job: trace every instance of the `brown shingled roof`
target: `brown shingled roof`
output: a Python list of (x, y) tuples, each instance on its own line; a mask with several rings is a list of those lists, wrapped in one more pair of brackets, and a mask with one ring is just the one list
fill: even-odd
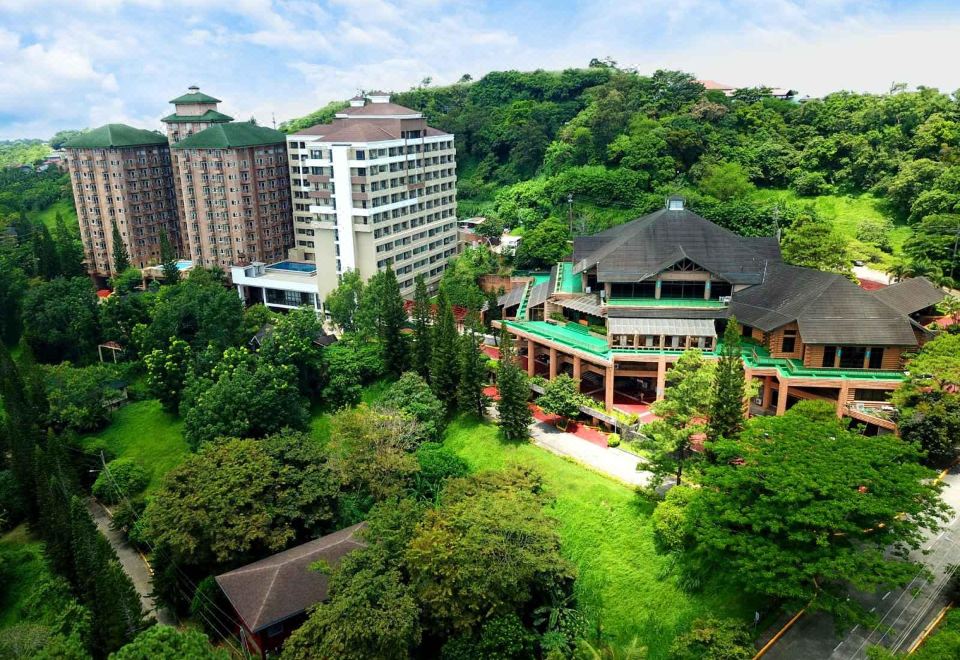
[(367, 545), (357, 534), (366, 524), (360, 523), (218, 576), (215, 579), (250, 632), (257, 632), (305, 611), (310, 607), (327, 599), (329, 575), (310, 568), (313, 563), (322, 560), (335, 567), (344, 556)]
[[(297, 132), (298, 134), (313, 135), (321, 136), (325, 141), (366, 142), (401, 139), (402, 135), (400, 121), (393, 119), (366, 119), (362, 121), (352, 121), (348, 119), (338, 119), (330, 124), (319, 124)], [(426, 136), (446, 135), (445, 132), (431, 127), (426, 127)]]
[(363, 106), (351, 107), (344, 108), (336, 113), (352, 116), (377, 115), (421, 115), (419, 111), (388, 102), (386, 103), (369, 103)]

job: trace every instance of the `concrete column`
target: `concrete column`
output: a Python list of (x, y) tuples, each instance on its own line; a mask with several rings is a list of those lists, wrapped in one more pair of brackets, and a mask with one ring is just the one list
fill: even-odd
[(536, 375), (535, 365), (536, 351), (536, 344), (532, 341), (528, 339), (527, 366), (527, 371), (529, 376), (533, 376)]
[(261, 288), (262, 296), (262, 300), (264, 304), (266, 304), (267, 300), (266, 288)]
[(779, 380), (779, 388), (776, 412), (777, 415), (783, 415), (786, 411), (789, 389), (787, 382), (783, 380)]
[(614, 399), (615, 365), (612, 364), (606, 368), (605, 379), (605, 407), (608, 412), (613, 409)]
[(573, 377), (576, 381), (581, 379), (582, 367), (581, 359), (578, 355), (574, 355), (573, 360)]
[(846, 405), (849, 397), (849, 386), (845, 381), (839, 390), (836, 411), (837, 418), (842, 418), (845, 412)]
[(557, 375), (557, 350), (553, 347), (549, 347), (549, 378), (554, 379)]
[(656, 299), (660, 299), (661, 295), (661, 287), (662, 283), (661, 279), (658, 278), (655, 283), (655, 297)]
[(662, 357), (658, 360), (657, 369), (656, 396), (656, 400), (660, 400), (664, 398), (665, 388), (666, 360)]
[(762, 407), (765, 411), (770, 407), (772, 400), (772, 378), (769, 376), (765, 376), (764, 381), (762, 399)]
[(705, 300), (709, 300), (711, 296), (711, 281), (708, 279), (705, 283), (705, 287), (704, 298)]

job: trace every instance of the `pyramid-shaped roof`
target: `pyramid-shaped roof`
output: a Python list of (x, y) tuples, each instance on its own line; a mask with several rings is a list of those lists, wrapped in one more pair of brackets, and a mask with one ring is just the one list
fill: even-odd
[(167, 138), (162, 134), (152, 131), (132, 127), (128, 125), (116, 123), (105, 125), (81, 134), (63, 143), (63, 148), (111, 148), (156, 145), (167, 145)]

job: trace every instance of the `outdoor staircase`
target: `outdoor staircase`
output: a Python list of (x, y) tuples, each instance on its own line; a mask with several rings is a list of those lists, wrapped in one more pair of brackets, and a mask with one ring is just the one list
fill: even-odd
[(517, 309), (516, 320), (528, 320), (527, 313), (527, 304), (532, 286), (530, 282), (527, 282), (524, 286), (524, 290), (523, 295)]

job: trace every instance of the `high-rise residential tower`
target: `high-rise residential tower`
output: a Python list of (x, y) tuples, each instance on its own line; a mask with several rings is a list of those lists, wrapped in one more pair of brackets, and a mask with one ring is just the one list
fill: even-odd
[(206, 267), (219, 266), (229, 271), (229, 266), (282, 259), (293, 244), (290, 193), (285, 135), (278, 131), (248, 122), (216, 123), (172, 144), (178, 179), (178, 191), (183, 211), (182, 221), (184, 242), (189, 251), (185, 256), (195, 263)]
[(404, 296), (413, 293), (415, 276), (422, 273), (431, 289), (437, 285), (448, 259), (457, 253), (456, 178), (454, 136), (429, 126), (420, 112), (391, 103), (389, 95), (377, 92), (355, 98), (328, 124), (317, 125), (287, 136), (296, 246), (290, 251), (290, 261), (279, 268), (235, 269), (232, 277), (248, 300), (268, 302), (274, 291), (310, 292), (310, 298), (317, 306), (337, 286), (340, 274), (355, 269), (366, 279), (388, 266), (395, 270)]
[(113, 228), (115, 224), (126, 246), (131, 265), (141, 268), (160, 260), (160, 234), (165, 231), (174, 246), (180, 244), (179, 227), (169, 146), (165, 137), (159, 133), (135, 128), (122, 124), (109, 124), (77, 136), (64, 144), (88, 271), (93, 275), (104, 278), (114, 275), (113, 260)]

